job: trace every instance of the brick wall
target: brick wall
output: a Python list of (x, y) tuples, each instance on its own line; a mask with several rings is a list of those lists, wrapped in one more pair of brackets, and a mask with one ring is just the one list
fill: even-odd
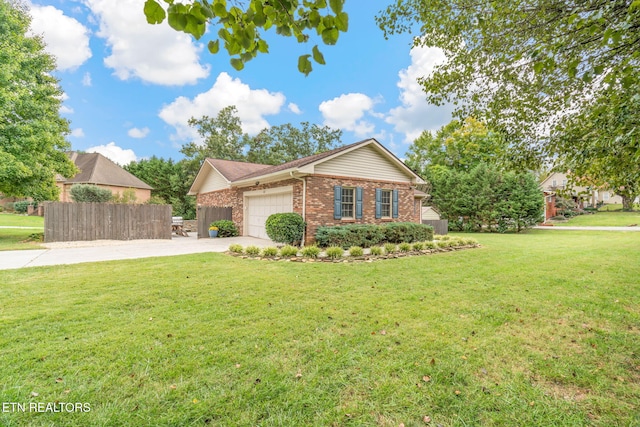
[[(420, 200), (414, 198), (414, 192), (409, 183), (376, 182), (369, 180), (353, 178), (314, 175), (307, 177), (306, 212), (307, 229), (305, 235), (307, 244), (312, 243), (318, 226), (342, 225), (355, 223), (360, 224), (380, 224), (393, 221), (400, 222), (420, 222)], [(244, 192), (284, 186), (293, 186), (293, 211), (302, 214), (302, 181), (294, 179), (243, 188), (237, 188), (198, 194), (197, 199), (197, 205), (228, 207), (233, 209), (233, 220), (242, 236), (244, 232), (242, 215), (244, 211), (243, 200)], [(351, 220), (335, 220), (333, 201), (334, 193), (333, 189), (335, 185), (363, 188), (363, 219)], [(375, 192), (376, 188), (391, 190), (398, 190), (398, 218), (388, 219), (375, 219)]]

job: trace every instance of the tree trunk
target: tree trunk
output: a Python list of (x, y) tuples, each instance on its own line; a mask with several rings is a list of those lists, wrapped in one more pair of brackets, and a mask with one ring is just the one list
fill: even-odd
[(620, 196), (622, 197), (623, 209), (623, 211), (632, 211), (633, 209), (633, 203), (636, 197), (636, 195), (631, 194)]

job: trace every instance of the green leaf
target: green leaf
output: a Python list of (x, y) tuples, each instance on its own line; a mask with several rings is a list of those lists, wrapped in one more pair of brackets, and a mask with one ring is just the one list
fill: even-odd
[(311, 55), (307, 54), (305, 55), (301, 55), (298, 60), (298, 70), (306, 76), (312, 71), (312, 65), (309, 59)]
[(337, 15), (341, 13), (343, 8), (344, 0), (330, 0), (329, 2), (331, 10)]
[(230, 62), (234, 69), (238, 70), (236, 71), (241, 71), (244, 67), (244, 63), (241, 59), (235, 58), (231, 58)]
[(184, 28), (184, 31), (192, 35), (197, 39), (200, 39), (204, 33), (206, 29), (204, 22), (198, 19), (192, 15), (186, 15), (186, 24)]
[(339, 36), (339, 32), (337, 28), (331, 28), (329, 29), (325, 29), (322, 33), (322, 39), (325, 44), (330, 45), (335, 45), (337, 42)]
[(218, 1), (213, 4), (213, 11), (214, 15), (220, 18), (225, 18), (229, 15), (227, 11), (226, 6), (223, 2), (219, 1)]
[(208, 49), (210, 53), (214, 54), (218, 53), (219, 49), (219, 40), (214, 40), (216, 41), (209, 41), (208, 45)]
[(261, 39), (258, 42), (258, 51), (262, 53), (268, 53), (268, 46), (267, 42)]
[(185, 15), (181, 13), (173, 13), (170, 11), (168, 15), (168, 24), (176, 30), (180, 31), (184, 31), (187, 24), (187, 19)]
[(335, 25), (338, 29), (339, 30), (343, 32), (347, 32), (348, 30), (348, 14), (343, 12), (336, 16), (335, 23)]
[(313, 28), (317, 27), (321, 20), (321, 16), (319, 12), (316, 10), (312, 10), (309, 14), (309, 21)]
[(164, 9), (154, 0), (146, 0), (144, 7), (144, 11), (148, 24), (158, 24), (164, 21), (166, 17), (166, 13)]
[(326, 63), (323, 55), (319, 50), (317, 45), (315, 45), (312, 50), (313, 57), (314, 61), (322, 65), (325, 65)]

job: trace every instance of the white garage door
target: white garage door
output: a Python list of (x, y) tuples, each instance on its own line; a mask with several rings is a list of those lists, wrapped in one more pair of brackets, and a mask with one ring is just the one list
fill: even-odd
[(292, 192), (247, 197), (247, 235), (267, 239), (265, 224), (267, 219), (271, 214), (278, 213), (293, 212)]

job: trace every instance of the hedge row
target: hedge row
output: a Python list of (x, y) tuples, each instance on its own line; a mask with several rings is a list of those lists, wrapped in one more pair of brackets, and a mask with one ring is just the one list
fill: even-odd
[(338, 246), (346, 249), (356, 245), (365, 248), (386, 243), (411, 243), (419, 241), (429, 241), (433, 240), (433, 227), (427, 225), (407, 222), (397, 222), (378, 225), (371, 224), (367, 225), (362, 224), (339, 226), (323, 226), (318, 228), (316, 232), (315, 239), (317, 244), (322, 247)]

